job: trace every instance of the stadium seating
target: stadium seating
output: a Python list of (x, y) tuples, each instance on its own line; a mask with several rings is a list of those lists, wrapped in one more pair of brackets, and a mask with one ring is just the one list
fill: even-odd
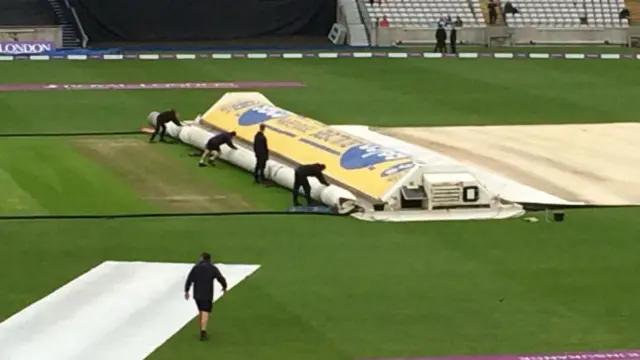
[(56, 24), (56, 16), (47, 0), (0, 0), (0, 26), (9, 26), (38, 25), (43, 26)]
[[(512, 4), (520, 11), (517, 15), (507, 14), (507, 25), (515, 27), (533, 26), (548, 27), (628, 27), (627, 20), (619, 20), (618, 14), (625, 6), (625, 0), (511, 0)], [(373, 22), (387, 15), (390, 26), (411, 27), (433, 27), (441, 17), (450, 16), (453, 20), (457, 16), (461, 17), (464, 27), (481, 27), (486, 26), (486, 0), (385, 0), (379, 1), (375, 0), (373, 4), (366, 0), (366, 9)], [(580, 24), (580, 15), (586, 11), (587, 17), (587, 24)], [(503, 23), (501, 18), (497, 24)], [(503, 5), (507, 0), (502, 0)]]
[[(585, 1), (579, 0), (515, 0), (511, 3), (521, 12), (515, 15), (507, 14), (507, 23), (511, 26), (519, 27), (526, 26), (577, 27), (628, 27), (628, 22), (625, 20), (619, 21), (619, 12), (625, 7), (624, 0), (589, 0)], [(587, 24), (580, 24), (580, 16), (586, 12)]]
[(485, 24), (478, 0), (473, 1), (467, 0), (382, 0), (380, 4), (377, 0), (372, 4), (367, 1), (366, 6), (369, 14), (374, 22), (378, 18), (386, 16), (389, 21), (390, 26), (432, 27), (443, 17), (450, 16), (455, 20), (456, 16), (460, 16), (465, 27), (480, 27), (485, 26)]

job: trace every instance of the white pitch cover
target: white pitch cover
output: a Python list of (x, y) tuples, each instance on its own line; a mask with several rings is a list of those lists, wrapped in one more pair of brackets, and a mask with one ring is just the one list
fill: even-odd
[[(106, 261), (4, 321), (0, 325), (0, 360), (114, 360), (143, 360), (197, 315), (197, 310), (194, 301), (185, 301), (183, 290), (186, 277), (193, 264), (173, 263), (125, 262)], [(230, 290), (258, 269), (260, 265), (239, 265), (217, 264), (227, 281)], [(219, 286), (216, 282), (214, 301), (218, 301), (223, 295)], [(233, 297), (232, 292), (224, 297)], [(198, 335), (195, 328), (194, 336)]]

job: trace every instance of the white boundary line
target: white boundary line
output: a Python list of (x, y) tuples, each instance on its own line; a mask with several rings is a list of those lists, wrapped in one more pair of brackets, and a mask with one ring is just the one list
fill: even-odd
[(568, 53), (491, 53), (463, 52), (456, 54), (449, 54), (414, 52), (389, 52), (363, 51), (359, 52), (347, 51), (345, 52), (253, 52), (217, 53), (208, 52), (194, 53), (160, 53), (118, 54), (80, 54), (58, 55), (42, 55), (38, 54), (28, 55), (0, 55), (0, 61), (23, 60), (45, 61), (50, 60), (181, 60), (208, 59), (250, 59), (254, 60), (277, 59), (378, 59), (382, 58), (397, 59), (417, 58), (428, 59), (562, 59), (583, 60), (587, 59), (596, 60), (640, 60), (640, 54), (608, 54)]

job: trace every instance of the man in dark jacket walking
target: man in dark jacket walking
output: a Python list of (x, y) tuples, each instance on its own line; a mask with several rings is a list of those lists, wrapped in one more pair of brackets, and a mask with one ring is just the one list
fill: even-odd
[(193, 296), (199, 312), (200, 336), (201, 341), (207, 340), (207, 326), (210, 312), (211, 314), (213, 299), (213, 281), (216, 280), (221, 284), (223, 293), (227, 291), (227, 281), (216, 266), (211, 263), (211, 255), (207, 253), (203, 253), (199, 261), (191, 270), (187, 278), (184, 289), (185, 300), (189, 300), (189, 290), (193, 284)]
[(266, 136), (264, 134), (266, 127), (264, 124), (260, 124), (259, 131), (255, 134), (253, 143), (253, 147), (256, 159), (256, 163), (254, 171), (254, 177), (255, 183), (260, 183), (265, 181), (265, 177), (264, 173), (267, 162), (269, 158), (269, 152), (267, 140)]
[(155, 122), (155, 129), (152, 135), (149, 140), (150, 143), (154, 142), (155, 139), (158, 134), (160, 135), (160, 141), (165, 142), (164, 138), (166, 131), (166, 124), (171, 122), (178, 126), (182, 126), (181, 122), (178, 119), (178, 113), (173, 109), (159, 113)]
[(306, 200), (308, 205), (312, 204), (311, 195), (311, 188), (307, 177), (315, 177), (319, 180), (321, 184), (328, 186), (331, 185), (326, 180), (322, 172), (327, 168), (324, 164), (315, 163), (317, 164), (301, 165), (295, 169), (295, 173), (293, 191), (293, 200), (294, 206), (300, 206), (298, 199), (298, 193), (301, 187), (304, 191)]

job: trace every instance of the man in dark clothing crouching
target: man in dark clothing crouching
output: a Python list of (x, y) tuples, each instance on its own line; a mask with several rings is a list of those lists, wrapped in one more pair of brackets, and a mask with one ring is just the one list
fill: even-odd
[(221, 146), (225, 145), (229, 147), (234, 150), (237, 150), (236, 146), (234, 145), (232, 140), (236, 135), (235, 130), (230, 132), (224, 132), (214, 136), (209, 139), (205, 145), (205, 149), (198, 164), (201, 168), (206, 166), (205, 160), (210, 154), (209, 165), (215, 166), (215, 161), (221, 154)]
[(307, 205), (312, 205), (311, 194), (311, 188), (307, 177), (316, 177), (322, 185), (328, 186), (330, 185), (324, 177), (323, 172), (327, 167), (323, 164), (315, 163), (317, 164), (301, 165), (295, 169), (295, 174), (293, 190), (293, 200), (294, 206), (300, 206), (298, 199), (298, 193), (301, 187), (304, 191)]
[(165, 136), (167, 128), (166, 125), (171, 122), (177, 126), (182, 126), (182, 124), (178, 118), (178, 113), (173, 109), (165, 111), (158, 114), (156, 118), (155, 124), (155, 128), (153, 133), (149, 140), (150, 143), (154, 143), (156, 136), (160, 135), (160, 141), (165, 142)]
[(193, 296), (199, 312), (200, 334), (200, 341), (208, 340), (207, 331), (207, 327), (209, 316), (212, 310), (213, 296), (213, 281), (216, 280), (221, 284), (223, 293), (227, 291), (227, 281), (216, 266), (211, 263), (211, 255), (207, 253), (203, 253), (198, 263), (193, 267), (188, 275), (185, 285), (185, 299), (189, 301), (189, 291), (193, 283)]

